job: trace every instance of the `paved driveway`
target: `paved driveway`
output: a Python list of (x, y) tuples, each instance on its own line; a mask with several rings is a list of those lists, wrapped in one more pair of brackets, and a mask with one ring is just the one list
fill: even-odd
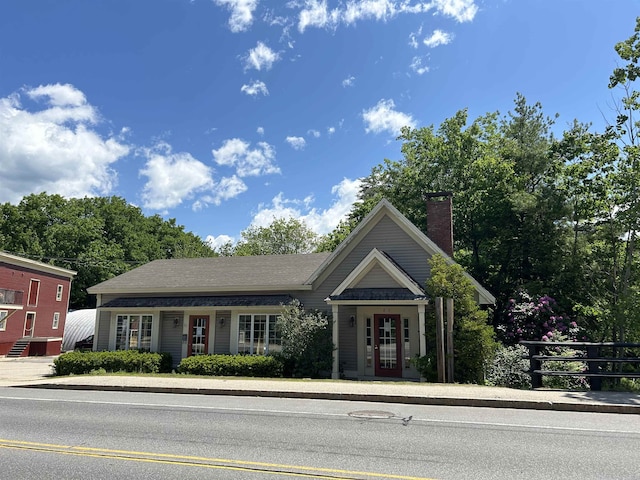
[(0, 357), (0, 386), (18, 385), (39, 380), (53, 374), (53, 360), (57, 357), (51, 356), (34, 356), (32, 357), (8, 358), (4, 357)]

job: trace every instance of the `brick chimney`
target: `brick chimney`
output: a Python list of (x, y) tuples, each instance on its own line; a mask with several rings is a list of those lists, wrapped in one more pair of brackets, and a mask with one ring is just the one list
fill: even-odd
[(452, 192), (438, 192), (426, 194), (427, 220), (427, 236), (443, 250), (449, 256), (453, 257), (453, 241)]

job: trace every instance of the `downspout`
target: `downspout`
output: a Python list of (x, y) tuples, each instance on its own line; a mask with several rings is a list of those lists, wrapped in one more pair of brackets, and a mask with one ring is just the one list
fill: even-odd
[(339, 364), (339, 326), (338, 305), (333, 304), (332, 307), (332, 340), (333, 344), (332, 359), (333, 360), (332, 367), (332, 379), (340, 379)]

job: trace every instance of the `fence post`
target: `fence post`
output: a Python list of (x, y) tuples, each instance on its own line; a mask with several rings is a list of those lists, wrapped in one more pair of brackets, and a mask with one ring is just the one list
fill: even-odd
[(538, 345), (534, 345), (528, 344), (529, 356), (530, 364), (531, 384), (533, 389), (542, 387), (542, 375), (534, 372), (541, 369), (541, 361), (537, 359), (533, 359), (535, 355), (538, 355), (540, 347)]
[[(589, 381), (590, 389), (593, 391), (600, 391), (602, 387), (602, 377), (596, 376), (590, 376)], [(600, 348), (596, 345), (589, 345), (586, 347), (587, 359), (594, 359), (599, 357), (599, 352)], [(600, 362), (596, 362), (588, 361), (588, 374), (600, 374)]]

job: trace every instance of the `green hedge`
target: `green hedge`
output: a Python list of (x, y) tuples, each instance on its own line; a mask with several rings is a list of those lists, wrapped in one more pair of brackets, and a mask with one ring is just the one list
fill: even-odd
[(283, 366), (281, 362), (273, 356), (245, 355), (203, 355), (193, 356), (182, 359), (178, 367), (179, 373), (212, 376), (233, 376), (256, 377), (282, 377), (283, 370)]
[(123, 350), (119, 351), (89, 352), (76, 351), (64, 353), (54, 360), (55, 375), (87, 374), (95, 371), (143, 373), (162, 373), (171, 371), (172, 359), (169, 353), (160, 353), (140, 352), (136, 350)]

